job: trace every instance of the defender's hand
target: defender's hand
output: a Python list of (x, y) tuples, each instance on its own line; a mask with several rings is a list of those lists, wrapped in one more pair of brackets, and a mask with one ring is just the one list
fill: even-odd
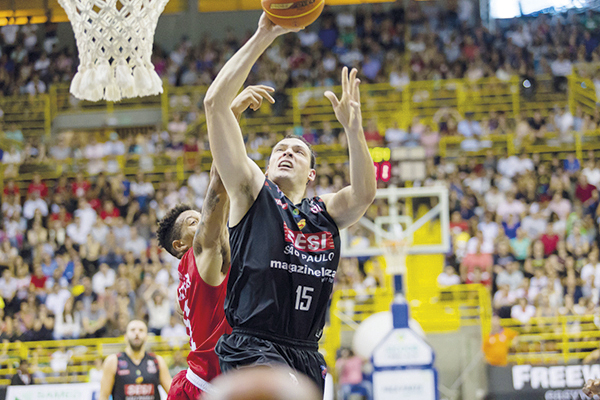
[(276, 102), (271, 95), (275, 90), (271, 87), (263, 85), (257, 85), (255, 86), (248, 86), (236, 97), (232, 103), (231, 108), (232, 111), (238, 120), (243, 112), (248, 108), (250, 108), (255, 111), (261, 107), (263, 99), (267, 99), (272, 105)]
[(340, 101), (333, 92), (327, 91), (324, 95), (331, 101), (336, 117), (346, 131), (356, 133), (362, 130), (362, 116), (360, 106), (360, 94), (359, 89), (360, 79), (356, 78), (358, 71), (354, 67), (350, 73), (348, 73), (348, 67), (344, 67), (341, 74), (342, 90), (342, 96)]

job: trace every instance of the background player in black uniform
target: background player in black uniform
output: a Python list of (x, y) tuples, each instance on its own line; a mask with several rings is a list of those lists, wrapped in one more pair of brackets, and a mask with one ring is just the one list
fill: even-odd
[[(224, 66), (207, 92), (205, 103), (209, 141), (214, 160), (231, 201), (229, 220), (230, 231), (231, 265), (225, 309), (227, 318), (233, 330), (231, 335), (223, 335), (216, 348), (223, 371), (246, 365), (282, 363), (306, 374), (323, 388), (326, 367), (323, 358), (317, 351), (339, 258), (340, 245), (339, 230), (357, 222), (373, 201), (376, 191), (375, 172), (364, 135), (360, 105), (358, 70), (344, 68), (341, 75), (343, 92), (340, 100), (331, 92), (325, 93), (347, 135), (350, 161), (350, 186), (335, 193), (309, 199), (304, 198), (307, 184), (315, 179), (315, 157), (308, 143), (297, 137), (285, 138), (274, 147), (265, 176), (257, 165), (247, 156), (241, 129), (230, 107), (256, 60), (278, 36), (291, 31), (272, 24), (263, 13), (257, 31)], [(263, 86), (261, 95), (274, 103), (269, 93), (274, 89)]]
[(147, 326), (143, 321), (133, 320), (128, 324), (125, 336), (127, 345), (124, 352), (108, 356), (103, 365), (103, 373), (99, 400), (108, 400), (111, 394), (113, 400), (160, 400), (158, 384), (168, 393), (171, 382), (171, 377), (166, 363), (162, 357), (145, 351), (145, 345), (147, 337)]

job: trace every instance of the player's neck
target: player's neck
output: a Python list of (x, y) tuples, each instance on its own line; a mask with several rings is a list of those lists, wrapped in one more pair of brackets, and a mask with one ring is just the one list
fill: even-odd
[(296, 185), (292, 182), (287, 180), (283, 180), (275, 182), (279, 188), (285, 195), (293, 204), (297, 204), (301, 203), (304, 198), (306, 191), (306, 186), (302, 186)]
[(126, 346), (125, 352), (128, 356), (134, 363), (139, 364), (145, 356), (145, 346), (141, 346), (143, 347), (138, 351), (134, 351), (130, 346)]

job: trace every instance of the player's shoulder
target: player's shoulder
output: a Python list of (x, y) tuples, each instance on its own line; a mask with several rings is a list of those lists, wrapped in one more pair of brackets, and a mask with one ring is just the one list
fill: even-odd
[(120, 357), (121, 353), (116, 353), (118, 354), (112, 354), (106, 357), (103, 364), (103, 369), (106, 371), (114, 371), (116, 372), (118, 361), (119, 356)]

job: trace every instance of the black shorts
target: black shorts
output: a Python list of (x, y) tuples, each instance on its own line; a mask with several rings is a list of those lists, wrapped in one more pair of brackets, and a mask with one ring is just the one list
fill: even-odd
[(233, 333), (223, 335), (215, 346), (215, 351), (219, 358), (221, 370), (225, 373), (230, 370), (245, 366), (258, 365), (273, 365), (280, 364), (285, 365), (307, 376), (316, 383), (322, 392), (324, 391), (325, 379), (327, 372), (326, 363), (323, 356), (318, 351), (318, 344), (284, 339), (259, 332), (239, 329), (234, 329)]

